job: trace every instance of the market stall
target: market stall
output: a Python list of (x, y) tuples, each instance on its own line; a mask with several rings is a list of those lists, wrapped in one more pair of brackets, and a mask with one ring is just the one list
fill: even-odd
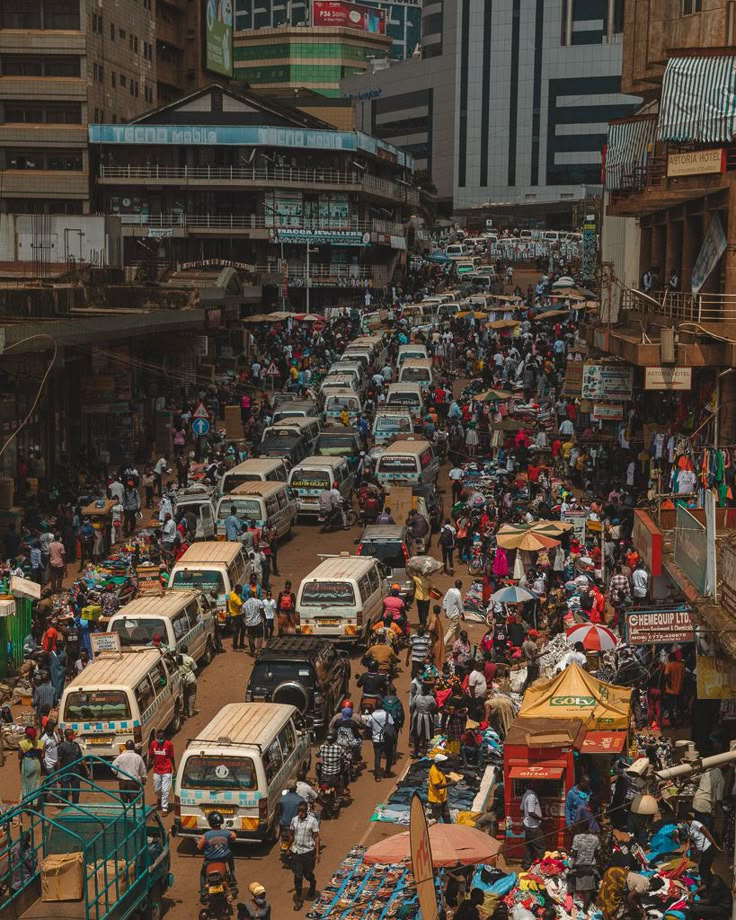
[(592, 773), (596, 778), (602, 800), (608, 800), (611, 759), (624, 751), (627, 742), (630, 708), (630, 690), (598, 681), (576, 664), (571, 664), (559, 674), (547, 680), (538, 680), (526, 690), (519, 715), (508, 732), (503, 746), (507, 853), (513, 858), (522, 856), (524, 834), (521, 811), (521, 799), (528, 785), (533, 782), (543, 811), (542, 831), (550, 848), (564, 846), (564, 799), (583, 772)]

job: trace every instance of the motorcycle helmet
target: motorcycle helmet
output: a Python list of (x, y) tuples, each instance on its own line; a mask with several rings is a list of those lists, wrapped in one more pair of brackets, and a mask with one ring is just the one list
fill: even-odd
[(400, 585), (396, 583), (392, 583), (390, 587), (390, 591), (392, 595), (398, 595), (400, 592)]
[(209, 826), (213, 829), (218, 829), (222, 827), (223, 823), (223, 817), (221, 813), (217, 811), (214, 811), (209, 814), (208, 819)]

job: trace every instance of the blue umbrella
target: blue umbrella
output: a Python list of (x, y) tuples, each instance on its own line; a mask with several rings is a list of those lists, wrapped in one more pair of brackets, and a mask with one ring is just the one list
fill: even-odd
[(446, 254), (440, 251), (436, 251), (427, 256), (424, 257), (426, 261), (437, 263), (447, 263), (452, 261)]
[(535, 595), (523, 588), (516, 586), (508, 586), (497, 591), (491, 595), (491, 600), (496, 603), (503, 603), (507, 604), (522, 603), (536, 599)]

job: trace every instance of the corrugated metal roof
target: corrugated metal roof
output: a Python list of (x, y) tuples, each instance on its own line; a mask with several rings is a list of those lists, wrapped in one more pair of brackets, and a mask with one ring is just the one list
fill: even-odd
[(198, 599), (200, 593), (190, 590), (172, 590), (161, 595), (141, 596), (131, 601), (119, 610), (115, 615), (124, 614), (129, 617), (143, 614), (162, 616), (171, 616), (178, 612), (192, 602)]
[(189, 565), (200, 565), (205, 563), (224, 564), (229, 564), (242, 553), (242, 543), (235, 541), (219, 541), (217, 542), (199, 542), (190, 546), (176, 563), (177, 568)]
[(332, 578), (361, 577), (375, 565), (375, 559), (371, 557), (362, 557), (351, 555), (346, 555), (325, 559), (305, 577), (304, 581)]
[(273, 703), (231, 703), (224, 706), (196, 737), (188, 742), (188, 749), (199, 750), (213, 745), (219, 752), (224, 744), (229, 743), (248, 744), (264, 746), (270, 742), (286, 720), (297, 710), (293, 706)]
[(119, 685), (130, 686), (136, 685), (156, 662), (161, 660), (161, 653), (154, 649), (147, 649), (135, 650), (131, 649), (119, 655), (112, 653), (103, 653), (99, 655), (67, 686), (67, 690), (71, 688), (77, 690)]

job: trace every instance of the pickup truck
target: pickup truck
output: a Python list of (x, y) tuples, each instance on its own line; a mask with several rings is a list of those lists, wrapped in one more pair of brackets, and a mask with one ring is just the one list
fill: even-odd
[[(153, 809), (145, 805), (143, 791), (136, 793), (132, 801), (124, 801), (119, 791), (88, 778), (101, 771), (104, 761), (89, 755), (69, 766), (58, 788), (49, 779), (37, 790), (0, 815), (0, 916), (5, 920), (90, 920), (160, 920), (162, 895), (171, 886), (169, 842), (166, 829)], [(64, 872), (54, 877), (49, 872), (49, 864), (62, 855), (71, 861)], [(79, 805), (69, 802), (79, 783)], [(59, 900), (60, 895), (69, 896), (71, 890), (71, 899)], [(76, 864), (73, 854), (81, 854)]]

